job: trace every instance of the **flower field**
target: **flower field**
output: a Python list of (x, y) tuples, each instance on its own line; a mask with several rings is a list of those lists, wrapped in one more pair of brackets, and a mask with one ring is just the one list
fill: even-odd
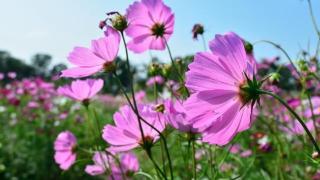
[[(190, 37), (197, 43), (203, 43), (203, 50), (189, 56), (177, 57), (172, 48), (171, 37), (175, 32), (175, 12), (166, 4), (165, 0), (138, 0), (128, 5), (125, 12), (110, 11), (97, 24), (101, 31), (101, 37), (89, 39), (90, 45), (86, 47), (75, 45), (66, 56), (70, 67), (60, 66), (48, 73), (43, 67), (44, 62), (38, 61), (37, 73), (26, 76), (32, 70), (20, 71), (18, 69), (0, 70), (0, 179), (111, 179), (115, 180), (130, 179), (195, 179), (311, 179), (316, 180), (320, 179), (320, 65), (320, 31), (314, 14), (311, 0), (305, 0), (317, 35), (315, 51), (301, 50), (296, 57), (291, 57), (283, 47), (271, 41), (249, 42), (236, 32), (223, 32), (210, 37), (206, 32), (205, 24), (196, 24), (192, 27)], [(131, 58), (133, 54), (147, 53), (154, 50), (168, 56), (167, 63), (154, 57), (142, 70), (138, 68)], [(255, 48), (258, 43), (263, 43), (279, 51), (281, 57), (256, 58)], [(1, 67), (15, 67), (8, 54), (0, 53)], [(125, 52), (125, 58), (118, 57), (120, 52)]]

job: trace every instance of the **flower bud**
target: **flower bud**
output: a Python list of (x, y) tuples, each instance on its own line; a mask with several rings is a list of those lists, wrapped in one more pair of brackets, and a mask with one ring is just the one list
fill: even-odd
[(120, 14), (116, 14), (111, 20), (113, 28), (114, 28), (119, 31), (122, 32), (128, 27), (128, 23), (126, 17)]
[(244, 41), (244, 43), (245, 49), (247, 54), (252, 54), (253, 52), (253, 46), (250, 42), (246, 41)]
[(170, 76), (171, 69), (171, 65), (167, 64), (164, 64), (162, 67), (162, 75), (167, 78), (168, 78), (169, 74)]
[(101, 29), (102, 29), (107, 25), (105, 20), (101, 21), (100, 20), (99, 27)]
[(298, 66), (301, 71), (306, 72), (308, 71), (308, 66), (306, 61), (304, 60), (299, 60), (298, 62)]
[(269, 79), (271, 83), (277, 82), (281, 81), (280, 80), (281, 75), (279, 73), (275, 72), (273, 73), (271, 73)]
[(203, 25), (199, 24), (195, 24), (192, 29), (193, 39), (197, 40), (198, 36), (198, 35), (202, 35), (204, 33), (204, 29)]
[(160, 73), (161, 71), (161, 66), (157, 63), (151, 63), (153, 64), (149, 65), (148, 69), (148, 73), (151, 75), (156, 75)]

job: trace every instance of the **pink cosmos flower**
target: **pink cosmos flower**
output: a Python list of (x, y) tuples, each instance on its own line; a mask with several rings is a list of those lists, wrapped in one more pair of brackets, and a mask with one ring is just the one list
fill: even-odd
[(248, 99), (244, 96), (246, 92), (241, 89), (246, 83), (245, 72), (250, 79), (254, 74), (254, 65), (247, 56), (242, 39), (236, 34), (231, 32), (224, 35), (216, 35), (215, 39), (210, 42), (209, 45), (211, 52), (200, 52), (195, 55), (194, 62), (189, 65), (189, 70), (186, 75), (187, 80), (186, 85), (193, 93), (184, 105), (188, 113), (188, 117), (194, 128), (198, 128), (203, 133), (203, 141), (211, 144), (224, 145), (228, 143), (237, 133), (248, 129), (251, 125), (251, 115), (252, 109), (251, 104), (247, 102)]
[(240, 155), (242, 157), (248, 157), (252, 155), (252, 150), (247, 150), (243, 151)]
[(78, 101), (86, 101), (90, 99), (99, 92), (102, 88), (104, 83), (102, 79), (88, 79), (84, 80), (76, 80), (71, 83), (71, 85), (66, 85), (58, 88), (58, 90), (57, 90), (60, 95), (63, 95), (71, 98)]
[(239, 153), (241, 149), (242, 148), (240, 144), (235, 144), (231, 146), (229, 150), (230, 153), (235, 154)]
[(155, 84), (159, 84), (160, 85), (164, 83), (164, 81), (163, 77), (162, 77), (158, 75), (159, 76), (155, 76), (150, 78), (149, 79), (146, 83), (146, 85), (150, 87), (154, 85)]
[(140, 0), (142, 1), (137, 1), (130, 5), (128, 9), (126, 14), (129, 25), (125, 32), (132, 40), (128, 44), (128, 48), (132, 51), (136, 53), (141, 53), (147, 50), (164, 50), (166, 46), (165, 47), (165, 42), (169, 39), (173, 32), (174, 26), (174, 15), (169, 7), (164, 4), (162, 0)]
[(17, 75), (15, 72), (8, 72), (7, 76), (11, 79), (15, 79)]
[(287, 102), (292, 108), (296, 108), (300, 106), (301, 104), (301, 100), (297, 98), (292, 98), (287, 101)]
[(61, 76), (64, 77), (69, 77), (76, 78), (89, 76), (98, 72), (104, 69), (108, 69), (109, 65), (114, 61), (118, 53), (120, 38), (119, 34), (114, 28), (108, 27), (105, 33), (105, 37), (95, 40), (93, 40), (91, 44), (91, 48), (79, 47), (75, 47), (73, 51), (69, 54), (68, 59), (71, 63), (78, 66), (70, 69), (63, 70)]
[(67, 131), (63, 131), (65, 132), (61, 132), (57, 137), (54, 143), (55, 154), (54, 156), (55, 162), (59, 164), (61, 169), (66, 170), (70, 168), (74, 163), (76, 159), (76, 155), (74, 152), (74, 150), (76, 146), (76, 139), (74, 135), (71, 132)]
[(112, 157), (111, 157), (104, 152), (95, 152), (95, 153), (92, 159), (94, 163), (93, 165), (87, 165), (85, 169), (85, 172), (92, 176), (100, 175), (104, 173), (105, 173), (106, 170), (109, 169), (111, 164), (114, 163)]
[(3, 80), (5, 76), (3, 73), (0, 73), (0, 80)]
[[(100, 151), (99, 152), (95, 152), (95, 153), (92, 159), (94, 163), (93, 165), (87, 165), (85, 169), (85, 172), (92, 176), (100, 175), (105, 173), (109, 168), (111, 171), (110, 177), (107, 179), (122, 180), (123, 176), (127, 178), (125, 179), (130, 179), (130, 178), (133, 174), (139, 170), (139, 163), (137, 158), (133, 153), (127, 152), (129, 153), (120, 154), (120, 160), (119, 162), (114, 159), (115, 155), (111, 156), (106, 154), (108, 153)], [(119, 165), (120, 162), (120, 167)]]
[(39, 107), (39, 103), (38, 103), (34, 101), (30, 101), (30, 103), (29, 101), (27, 106), (30, 108), (38, 108)]
[[(320, 115), (320, 97), (316, 96), (315, 96), (311, 98), (311, 102), (313, 106), (313, 112), (315, 116), (316, 116)], [(304, 115), (308, 118), (312, 118), (312, 112), (308, 101), (304, 101), (303, 104), (307, 107), (304, 113)]]
[(143, 102), (146, 97), (146, 92), (142, 90), (141, 90), (137, 92), (136, 91), (135, 97), (137, 102)]
[(182, 103), (178, 101), (175, 102), (168, 100), (166, 102), (165, 100), (165, 105), (167, 112), (166, 117), (167, 115), (167, 123), (169, 124), (176, 129), (180, 131), (185, 132), (197, 133), (198, 131), (197, 129), (193, 128), (191, 124), (187, 121), (187, 113), (185, 109), (184, 108)]
[[(292, 134), (296, 134), (300, 135), (305, 133), (305, 131), (301, 124), (300, 124), (298, 120), (293, 120), (295, 121), (287, 122), (288, 127), (282, 127), (281, 129), (286, 132)], [(308, 120), (310, 121), (305, 122), (305, 124), (307, 127), (309, 131), (313, 131), (314, 129), (314, 124), (312, 120)]]
[[(112, 152), (121, 152), (128, 151), (139, 146), (143, 146), (143, 139), (139, 127), (138, 120), (135, 113), (133, 111), (127, 104), (119, 109), (120, 110), (113, 115), (114, 122), (115, 120), (115, 125), (106, 125), (103, 130), (103, 139), (108, 142), (112, 146), (108, 150)], [(149, 105), (138, 105), (138, 110), (140, 114), (145, 120), (151, 124), (158, 130), (161, 132), (163, 131), (165, 127), (164, 122), (159, 121), (158, 112), (154, 110), (153, 106)], [(142, 127), (144, 134), (144, 138), (148, 143), (152, 144), (159, 139), (158, 133), (153, 129), (145, 123), (141, 122), (142, 123)]]
[(111, 170), (112, 172), (111, 177), (115, 180), (122, 180), (124, 175), (126, 179), (130, 179), (134, 174), (136, 172), (138, 172), (139, 168), (139, 162), (137, 158), (134, 154), (129, 152), (130, 153), (127, 153), (121, 154), (120, 159), (120, 166), (115, 163)]
[(240, 154), (241, 157), (247, 157), (251, 155), (252, 155), (252, 151), (250, 150), (244, 150), (242, 146), (239, 144), (234, 144), (230, 147), (229, 151), (230, 153), (235, 154)]

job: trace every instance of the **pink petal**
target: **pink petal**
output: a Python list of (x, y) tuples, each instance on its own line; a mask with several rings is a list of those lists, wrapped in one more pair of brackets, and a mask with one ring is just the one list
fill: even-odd
[(82, 47), (75, 47), (73, 51), (69, 54), (68, 59), (72, 64), (74, 64), (78, 66), (84, 66), (86, 67), (97, 66), (101, 65), (105, 63), (105, 61), (93, 53), (90, 49)]
[(104, 68), (101, 66), (94, 66), (90, 67), (76, 67), (64, 70), (61, 73), (61, 77), (65, 77), (78, 78), (89, 76), (94, 74), (102, 70)]
[(85, 169), (85, 172), (91, 175), (92, 176), (94, 176), (102, 174), (105, 172), (104, 168), (98, 165), (87, 165)]

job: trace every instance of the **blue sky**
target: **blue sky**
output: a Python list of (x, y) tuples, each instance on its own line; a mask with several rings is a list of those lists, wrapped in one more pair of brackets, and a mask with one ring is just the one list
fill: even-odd
[[(233, 31), (248, 40), (252, 42), (258, 41), (263, 39), (273, 41), (281, 44), (293, 58), (301, 48), (308, 48), (309, 45), (313, 51), (316, 43), (316, 34), (313, 28), (309, 14), (306, 0), (193, 0), (164, 0), (172, 9), (175, 13), (176, 18), (175, 31), (173, 36), (169, 42), (175, 57), (194, 53), (203, 49), (202, 42), (197, 42), (192, 40), (191, 29), (194, 23), (200, 23), (204, 24), (206, 31), (205, 37), (208, 41), (213, 38), (215, 34)], [(14, 56), (28, 60), (34, 54), (38, 52), (48, 53), (52, 55), (54, 59), (54, 63), (62, 62), (67, 63), (66, 57), (71, 49), (75, 46), (88, 46), (91, 40), (102, 36), (102, 32), (97, 26), (98, 22), (104, 18), (105, 12), (116, 10), (124, 12), (127, 6), (133, 2), (128, 0), (79, 0), (75, 1), (67, 0), (7, 0), (1, 2), (0, 9), (0, 49), (10, 51)], [(279, 51), (266, 44), (258, 44), (255, 48), (255, 53), (257, 58), (280, 55)], [(140, 55), (130, 54), (132, 61), (138, 64), (148, 62), (150, 58), (149, 52)], [(312, 0), (315, 13), (320, 25), (320, 1), (316, 0)], [(164, 62), (169, 60), (167, 52), (154, 52), (150, 52), (154, 56), (159, 56)], [(120, 51), (120, 57), (124, 55), (123, 47)]]

